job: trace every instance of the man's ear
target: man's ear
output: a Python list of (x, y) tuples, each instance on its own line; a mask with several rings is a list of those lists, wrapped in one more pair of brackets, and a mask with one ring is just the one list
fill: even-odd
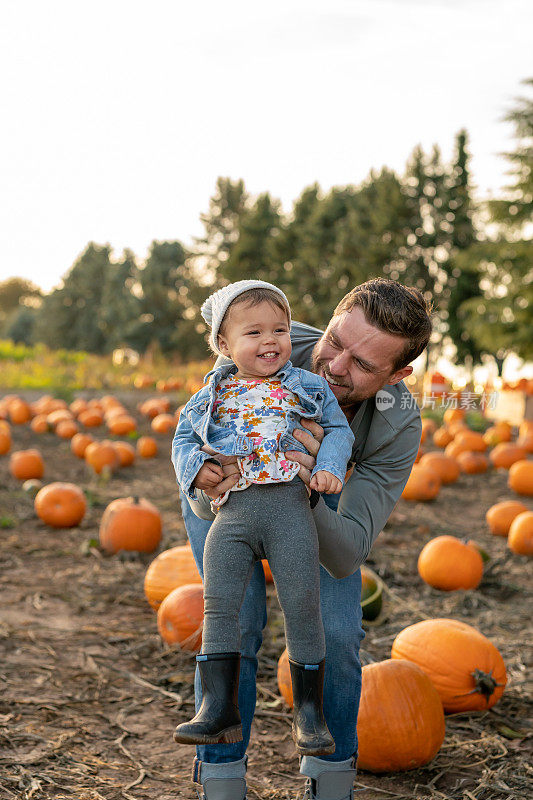
[(413, 366), (407, 366), (396, 372), (391, 375), (387, 382), (390, 386), (398, 383), (403, 380), (410, 375), (413, 371)]
[(223, 355), (228, 358), (232, 358), (229, 350), (228, 344), (225, 338), (219, 334), (217, 338), (219, 348)]

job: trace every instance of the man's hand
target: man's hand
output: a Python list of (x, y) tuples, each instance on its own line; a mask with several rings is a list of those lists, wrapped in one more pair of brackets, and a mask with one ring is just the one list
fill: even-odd
[(316, 462), (316, 457), (320, 448), (320, 445), (324, 437), (324, 430), (319, 424), (311, 420), (303, 419), (301, 422), (302, 427), (306, 428), (306, 432), (298, 428), (293, 431), (294, 437), (308, 450), (308, 454), (299, 451), (289, 450), (284, 453), (287, 458), (300, 464), (301, 468), (298, 475), (308, 487), (311, 479), (311, 473), (315, 466)]
[(310, 484), (310, 488), (320, 493), (336, 494), (339, 493), (342, 489), (343, 484), (337, 477), (328, 471), (324, 470), (319, 470), (311, 479)]
[[(237, 456), (225, 456), (213, 450), (210, 446), (206, 444), (201, 449), (216, 458), (222, 466), (206, 461), (199, 471), (193, 483), (194, 487), (202, 491), (210, 497), (214, 499), (220, 496), (230, 489), (237, 483), (240, 478), (240, 473), (237, 464)], [(210, 471), (202, 474), (206, 467), (210, 468)]]

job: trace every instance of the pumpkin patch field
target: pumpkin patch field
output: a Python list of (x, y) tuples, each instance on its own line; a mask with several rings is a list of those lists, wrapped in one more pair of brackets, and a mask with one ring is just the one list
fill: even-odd
[[(181, 395), (154, 396), (147, 390), (123, 389), (114, 395), (81, 391), (71, 404), (29, 390), (0, 399), (0, 799), (177, 800), (196, 796), (190, 779), (194, 748), (173, 742), (173, 727), (194, 715), (195, 648), (200, 644), (203, 607), (200, 580), (188, 547), (169, 453)], [(444, 422), (442, 429), (426, 425), (424, 451), (411, 481), (367, 559), (362, 650), (364, 700), (360, 718), (361, 757), (353, 797), (364, 799), (520, 800), (533, 797), (530, 697), (533, 517), (531, 431), (496, 429), (485, 435)], [(257, 706), (248, 755), (248, 795), (255, 800), (295, 800), (302, 797), (304, 782), (291, 736), (291, 710), (285, 674), (283, 621), (273, 582), (266, 586), (269, 618), (259, 656)]]

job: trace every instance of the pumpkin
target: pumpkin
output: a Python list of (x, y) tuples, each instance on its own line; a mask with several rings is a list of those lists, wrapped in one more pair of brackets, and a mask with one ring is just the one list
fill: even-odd
[(145, 458), (150, 458), (155, 457), (158, 451), (158, 447), (156, 441), (152, 437), (146, 436), (141, 436), (137, 441), (137, 452), (140, 457)]
[(263, 559), (262, 562), (265, 578), (265, 582), (268, 584), (273, 584), (274, 582), (273, 576), (267, 559)]
[(406, 659), (415, 663), (428, 675), (440, 695), (445, 712), (452, 713), (466, 711), (486, 710), (494, 705), (502, 696), (507, 679), (504, 661), (497, 648), (482, 634), (471, 626), (454, 619), (430, 619), (410, 625), (399, 633), (393, 642), (391, 654), (393, 659)]
[(533, 454), (533, 432), (530, 433), (526, 433), (520, 436), (517, 440), (516, 444), (520, 447), (524, 449), (528, 454)]
[(112, 554), (122, 550), (150, 553), (154, 551), (161, 540), (162, 522), (160, 513), (152, 503), (143, 498), (126, 497), (114, 500), (106, 508), (102, 516), (99, 532), (100, 543), (103, 549)]
[(483, 437), (488, 446), (493, 447), (501, 443), (508, 442), (512, 439), (512, 428), (506, 423), (499, 423), (490, 427), (484, 432)]
[(460, 433), (467, 432), (470, 430), (464, 421), (460, 420), (462, 421), (457, 421), (452, 423), (448, 426), (448, 430), (450, 434), (453, 439)]
[(289, 707), (293, 708), (294, 703), (293, 698), (292, 682), (288, 657), (288, 650), (285, 648), (278, 660), (277, 673), (277, 681), (279, 690), (282, 696)]
[(198, 584), (187, 584), (172, 590), (162, 602), (157, 612), (157, 622), (159, 633), (167, 644), (179, 644), (182, 650), (196, 652), (200, 649), (202, 641), (204, 607), (203, 596), (203, 587)]
[(518, 501), (511, 500), (498, 503), (489, 508), (486, 514), (486, 521), (492, 534), (507, 537), (511, 524), (515, 518), (520, 514), (527, 511), (527, 507)]
[(47, 414), (47, 422), (50, 428), (55, 429), (58, 424), (63, 421), (68, 420), (72, 420), (73, 416), (69, 410), (64, 408), (60, 408), (54, 410)]
[(426, 438), (431, 435), (435, 432), (437, 427), (436, 423), (433, 419), (429, 418), (422, 418), (421, 422), (422, 428), (422, 442)]
[(420, 464), (434, 470), (438, 475), (442, 484), (447, 484), (455, 482), (458, 478), (460, 474), (460, 467), (456, 460), (444, 454), (434, 452), (423, 455), (420, 461)]
[(101, 425), (103, 421), (103, 415), (100, 410), (93, 407), (89, 407), (89, 403), (87, 409), (81, 412), (78, 417), (79, 422), (86, 427), (97, 427)]
[(509, 530), (508, 543), (509, 548), (515, 553), (528, 556), (533, 556), (533, 512), (527, 510), (515, 517), (511, 525)]
[(382, 607), (384, 583), (378, 575), (366, 566), (361, 566), (361, 603), (363, 620), (373, 621), (379, 616)]
[(117, 467), (119, 462), (117, 454), (111, 442), (101, 441), (103, 442), (93, 442), (88, 445), (85, 451), (84, 457), (87, 464), (99, 475), (105, 469), (113, 472)]
[(85, 514), (87, 505), (83, 491), (77, 486), (71, 483), (54, 482), (42, 488), (35, 497), (34, 506), (36, 513), (45, 524), (55, 528), (69, 528), (79, 525)]
[(8, 411), (11, 422), (16, 425), (26, 424), (25, 423), (32, 419), (32, 412), (28, 403), (18, 397), (9, 404)]
[(402, 493), (402, 499), (409, 501), (428, 501), (434, 499), (439, 493), (441, 483), (438, 474), (431, 469), (415, 463), (406, 485)]
[(195, 562), (191, 548), (188, 544), (174, 547), (160, 553), (151, 563), (146, 573), (144, 581), (144, 592), (149, 603), (154, 610), (158, 609), (162, 601), (173, 589), (186, 584), (197, 583), (201, 584), (202, 580)]
[(461, 431), (455, 436), (454, 441), (462, 451), (466, 451), (483, 452), (487, 449), (487, 445), (480, 433), (468, 430), (469, 431)]
[(533, 461), (523, 460), (514, 463), (509, 470), (508, 483), (509, 487), (518, 494), (525, 496), (533, 496)]
[(489, 464), (487, 457), (483, 453), (477, 452), (466, 451), (457, 454), (456, 459), (462, 472), (468, 474), (477, 474), (484, 473), (487, 471)]
[(509, 469), (516, 462), (525, 459), (527, 455), (526, 450), (516, 444), (510, 443), (500, 443), (491, 452), (489, 457), (493, 465), (497, 468)]
[(173, 415), (166, 413), (162, 413), (154, 417), (151, 422), (151, 428), (157, 433), (167, 433), (170, 429), (174, 429), (176, 424)]
[(415, 664), (405, 660), (389, 660), (365, 665), (362, 670), (362, 687), (357, 726), (358, 744), (358, 767), (375, 773), (410, 770), (423, 766), (432, 760), (439, 751), (445, 736), (445, 724), (443, 708), (439, 695), (428, 676)]
[(533, 420), (524, 420), (519, 427), (519, 439), (530, 434), (533, 434)]
[(11, 474), (17, 479), (23, 481), (33, 478), (42, 478), (44, 473), (44, 464), (41, 453), (36, 449), (29, 449), (27, 450), (13, 452), (10, 458), (9, 467)]
[(452, 435), (447, 428), (443, 426), (437, 429), (433, 435), (433, 442), (436, 446), (440, 448), (444, 448), (454, 440)]
[(2, 427), (0, 430), (0, 455), (4, 455), (8, 453), (11, 448), (11, 436), (10, 429)]
[(48, 423), (47, 416), (46, 414), (36, 414), (31, 421), (30, 426), (31, 430), (35, 433), (41, 434), (49, 431), (50, 427)]
[(142, 403), (139, 407), (139, 410), (142, 415), (152, 419), (156, 417), (157, 415), (168, 412), (170, 408), (170, 401), (166, 398), (150, 398)]
[(81, 412), (87, 409), (87, 402), (81, 398), (76, 398), (68, 407), (72, 414), (77, 417)]
[(43, 485), (42, 481), (38, 479), (29, 479), (23, 483), (22, 488), (28, 495), (34, 499), (38, 492), (42, 489)]
[(476, 547), (462, 542), (453, 536), (443, 535), (430, 540), (421, 550), (418, 560), (418, 571), (420, 576), (426, 583), (434, 588), (446, 591), (475, 589), (479, 584), (483, 574), (483, 559)]
[(449, 408), (444, 412), (443, 421), (445, 425), (449, 425), (455, 422), (464, 420), (466, 412), (464, 408)]
[(79, 432), (74, 435), (71, 440), (71, 451), (79, 458), (84, 458), (87, 447), (94, 441), (92, 437), (88, 434)]
[(123, 467), (129, 466), (134, 463), (136, 455), (134, 447), (129, 443), (121, 441), (117, 441), (112, 443), (118, 457), (120, 466)]
[(132, 416), (125, 414), (121, 414), (112, 417), (108, 422), (108, 428), (113, 435), (125, 435), (136, 431), (136, 422)]
[(68, 420), (64, 420), (58, 423), (55, 429), (56, 435), (64, 439), (72, 439), (75, 434), (79, 432), (78, 426), (74, 420), (70, 419)]

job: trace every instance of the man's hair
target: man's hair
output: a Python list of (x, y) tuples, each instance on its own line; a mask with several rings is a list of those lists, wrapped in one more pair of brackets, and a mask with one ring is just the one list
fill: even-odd
[(356, 305), (362, 309), (367, 322), (380, 330), (389, 334), (407, 339), (406, 346), (397, 358), (393, 366), (394, 371), (401, 369), (409, 364), (420, 355), (427, 346), (432, 331), (431, 312), (431, 304), (427, 302), (421, 292), (414, 288), (404, 286), (396, 281), (382, 278), (375, 278), (367, 281), (351, 290), (339, 303), (334, 311), (333, 317), (352, 310)]
[(218, 335), (224, 335), (224, 326), (228, 319), (231, 309), (237, 305), (245, 302), (249, 307), (257, 306), (263, 302), (267, 302), (281, 309), (287, 315), (287, 321), (289, 321), (289, 311), (281, 295), (271, 289), (260, 287), (255, 287), (240, 294), (230, 303), (222, 320), (219, 328)]

